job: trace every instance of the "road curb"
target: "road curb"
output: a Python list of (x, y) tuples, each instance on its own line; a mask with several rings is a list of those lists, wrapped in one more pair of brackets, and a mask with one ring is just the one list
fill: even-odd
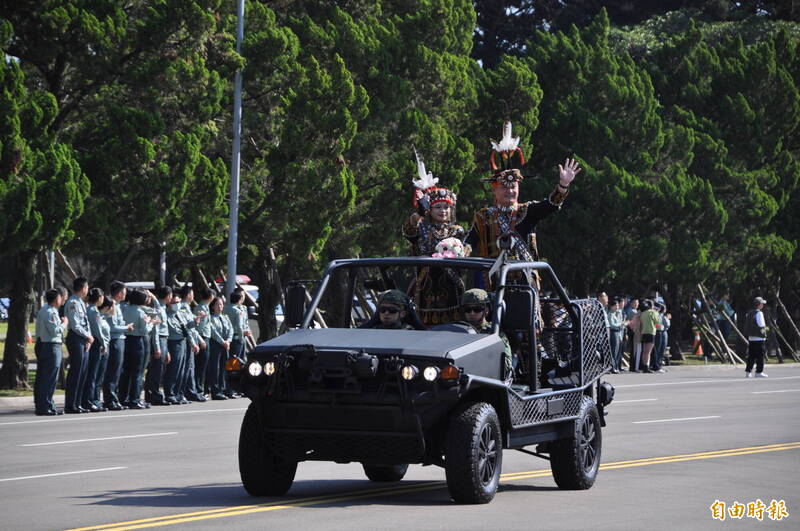
[[(27, 409), (34, 410), (34, 400), (32, 396), (23, 396), (19, 397), (0, 397), (0, 412), (6, 411), (25, 410)], [(63, 407), (64, 403), (64, 395), (56, 395), (53, 397), (56, 406)]]

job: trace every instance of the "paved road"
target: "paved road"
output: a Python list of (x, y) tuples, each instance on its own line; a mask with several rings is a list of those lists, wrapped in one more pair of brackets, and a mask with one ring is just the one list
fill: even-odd
[[(742, 370), (722, 367), (680, 367), (662, 375), (630, 374), (608, 376), (618, 391), (603, 436), (603, 468), (593, 489), (575, 492), (558, 490), (550, 476), (548, 462), (513, 451), (505, 451), (502, 488), (491, 505), (458, 507), (450, 502), (443, 484), (444, 472), (436, 467), (411, 466), (404, 482), (386, 485), (367, 482), (358, 464), (301, 463), (293, 489), (284, 499), (255, 499), (247, 496), (239, 483), (236, 454), (239, 424), (247, 403), (243, 400), (176, 406), (144, 411), (44, 418), (17, 411), (0, 412), (0, 511), (3, 530), (65, 529), (72, 528), (105, 529), (156, 527), (175, 529), (448, 529), (798, 529), (800, 518), (800, 366), (769, 367), (770, 379), (744, 380)], [(747, 502), (783, 500), (790, 516), (778, 522), (769, 518), (713, 521), (709, 506), (717, 500)]]

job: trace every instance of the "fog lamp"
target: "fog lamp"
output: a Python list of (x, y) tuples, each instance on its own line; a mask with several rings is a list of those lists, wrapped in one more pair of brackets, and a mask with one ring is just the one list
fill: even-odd
[(253, 377), (257, 377), (262, 374), (263, 370), (261, 365), (257, 362), (252, 362), (252, 363), (248, 365), (248, 371), (249, 375)]
[(271, 362), (266, 362), (264, 366), (264, 373), (268, 376), (270, 376), (274, 374), (276, 369), (275, 364), (274, 362), (270, 361)]
[(413, 380), (417, 376), (419, 372), (417, 368), (413, 365), (405, 365), (401, 370), (401, 377), (408, 381)]
[(433, 382), (438, 378), (440, 373), (440, 368), (433, 366), (429, 366), (424, 369), (423, 374), (424, 379), (429, 382)]

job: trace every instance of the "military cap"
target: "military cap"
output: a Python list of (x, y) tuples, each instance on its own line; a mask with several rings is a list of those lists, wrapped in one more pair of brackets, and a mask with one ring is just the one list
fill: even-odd
[(408, 308), (409, 300), (408, 296), (400, 290), (394, 289), (383, 292), (379, 295), (378, 300), (378, 304), (386, 302), (390, 304), (394, 304), (400, 306), (404, 308)]
[(467, 290), (462, 296), (461, 302), (462, 306), (470, 304), (482, 304), (486, 305), (490, 303), (491, 299), (489, 295), (485, 290), (477, 288), (472, 288), (474, 289)]

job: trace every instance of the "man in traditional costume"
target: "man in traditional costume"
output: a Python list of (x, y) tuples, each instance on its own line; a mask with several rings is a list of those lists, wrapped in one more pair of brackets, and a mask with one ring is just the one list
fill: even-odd
[(512, 137), (512, 124), (507, 120), (504, 124), (503, 135), (501, 142), (491, 141), (493, 149), (490, 160), (492, 175), (483, 181), (491, 183), (495, 201), (493, 206), (482, 209), (475, 213), (472, 227), (466, 238), (466, 243), (472, 247), (473, 256), (496, 258), (501, 252), (497, 244), (498, 238), (511, 236), (511, 247), (508, 251), (508, 258), (522, 260), (539, 260), (535, 230), (537, 223), (552, 213), (558, 210), (568, 194), (570, 185), (581, 169), (575, 160), (567, 158), (563, 166), (559, 164), (559, 181), (551, 194), (543, 201), (518, 202), (519, 184), (523, 177), (520, 170), (525, 163), (524, 155), (519, 145), (519, 137)]

